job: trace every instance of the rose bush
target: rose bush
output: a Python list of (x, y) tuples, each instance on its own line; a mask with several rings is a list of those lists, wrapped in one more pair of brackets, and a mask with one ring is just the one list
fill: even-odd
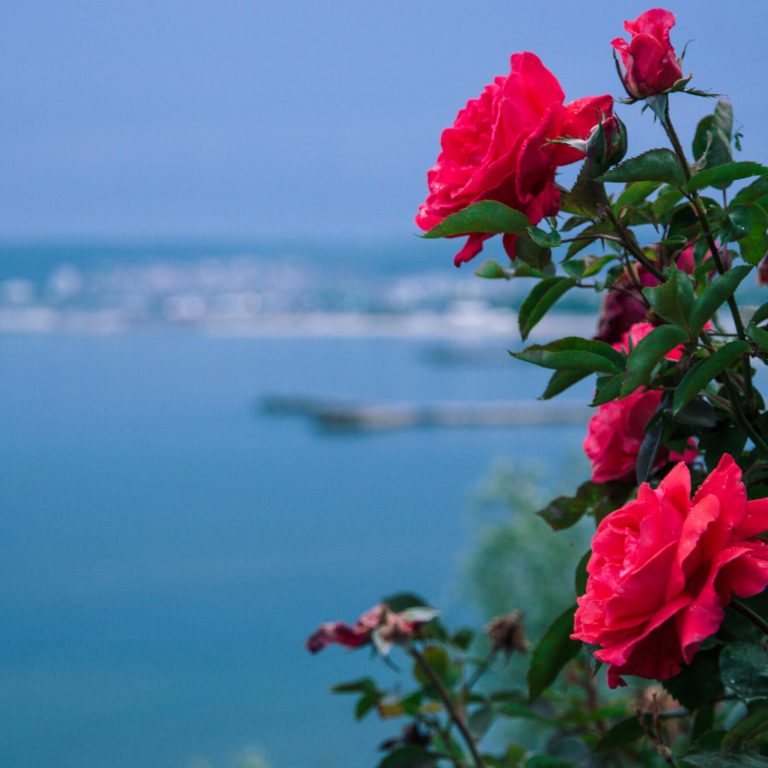
[[(733, 160), (733, 149), (741, 149), (731, 103), (723, 98), (698, 122), (689, 155), (673, 124), (672, 100), (710, 94), (689, 87), (668, 36), (676, 18), (671, 12), (655, 8), (624, 24), (632, 39), (612, 41), (626, 68), (622, 80), (633, 102), (644, 98), (668, 144), (626, 159), (628, 132), (606, 96), (565, 104), (558, 82), (532, 53), (515, 54), (510, 75), (498, 78), (464, 108), (442, 138), (442, 152), (428, 176), (430, 192), (416, 219), (428, 238), (469, 236), (455, 263), (473, 259), (489, 236), (502, 235), (513, 264), (485, 260), (476, 275), (530, 286), (516, 310), (523, 341), (563, 296), (580, 290), (603, 295), (596, 339), (574, 334), (512, 350), (513, 358), (551, 371), (541, 399), (548, 400), (593, 376), (594, 407), (583, 446), (592, 464), (591, 478), (536, 512), (554, 532), (588, 524), (591, 549), (572, 562), (574, 578), (562, 582), (563, 605), (549, 606), (555, 617), (533, 645), (524, 682), (516, 676), (528, 645), (517, 604), (505, 605), (479, 636), (464, 628), (453, 633), (438, 620), (422, 628), (413, 615), (378, 606), (351, 627), (341, 623), (324, 624), (308, 641), (312, 651), (333, 642), (354, 647), (371, 644), (381, 656), (391, 651), (409, 661), (412, 680), (383, 689), (369, 677), (336, 686), (335, 692), (358, 695), (354, 713), (408, 718), (400, 737), (384, 742), (380, 768), (416, 765), (461, 768), (616, 766), (753, 766), (768, 761), (768, 680), (765, 673), (768, 624), (768, 412), (754, 364), (768, 365), (768, 300), (746, 313), (740, 305), (745, 278), (768, 283), (768, 164)], [(594, 659), (607, 665), (610, 688), (622, 688), (628, 675), (660, 681), (640, 690), (605, 692), (594, 682)], [(534, 578), (506, 579), (500, 593), (543, 603)], [(523, 722), (511, 744), (483, 737), (502, 717)], [(556, 185), (556, 168), (578, 159), (584, 160), (570, 190)], [(491, 674), (512, 655), (512, 668), (491, 687)], [(399, 609), (422, 604), (407, 596), (385, 600)], [(522, 546), (516, 537), (501, 540), (515, 560)]]
[[(470, 100), (459, 113), (453, 125), (442, 133), (442, 150), (435, 165), (428, 172), (429, 194), (416, 215), (416, 224), (425, 231), (433, 228), (448, 216), (479, 200), (497, 200), (526, 214), (532, 224), (559, 211), (560, 194), (554, 180), (557, 167), (580, 160), (584, 154), (569, 146), (547, 143), (563, 136), (586, 139), (602, 115), (611, 114), (613, 99), (607, 95), (583, 98), (564, 105), (564, 94), (556, 78), (533, 53), (524, 52), (512, 55), (510, 75), (498, 77), (486, 87), (479, 98)], [(457, 266), (476, 257), (491, 234), (470, 232), (467, 242), (454, 259)], [(516, 256), (515, 235), (505, 235), (504, 244), (510, 259)]]
[(691, 475), (685, 463), (679, 463), (654, 490), (647, 483), (640, 486), (637, 498), (603, 519), (593, 538), (586, 593), (578, 599), (573, 638), (602, 647), (594, 655), (608, 665), (609, 686), (624, 685), (623, 674), (666, 680), (678, 673), (683, 662), (690, 664), (702, 641), (715, 633), (724, 619), (724, 609), (733, 595), (745, 598), (763, 591), (768, 584), (768, 542), (754, 538), (768, 530), (768, 499), (748, 501), (740, 468), (727, 453), (691, 499)]
[(624, 83), (626, 90), (633, 98), (642, 99), (670, 90), (682, 76), (682, 68), (670, 40), (670, 31), (675, 23), (675, 15), (668, 11), (656, 8), (645, 12), (633, 21), (625, 21), (624, 28), (631, 36), (630, 43), (622, 38), (615, 38), (611, 44), (620, 54), (625, 68)]

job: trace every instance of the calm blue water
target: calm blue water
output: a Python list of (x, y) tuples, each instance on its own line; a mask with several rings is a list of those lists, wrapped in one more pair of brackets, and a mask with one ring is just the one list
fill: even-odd
[(212, 338), (171, 332), (107, 337), (0, 335), (0, 610), (0, 764), (22, 768), (179, 768), (234, 765), (233, 756), (249, 744), (261, 747), (273, 768), (374, 765), (376, 743), (397, 725), (353, 724), (350, 700), (327, 693), (331, 684), (373, 671), (366, 653), (348, 654), (334, 647), (313, 658), (303, 648), (304, 637), (322, 620), (350, 619), (395, 588), (415, 589), (437, 603), (449, 599), (458, 559), (470, 547), (465, 513), (471, 491), (496, 456), (546, 457), (554, 468), (568, 460), (582, 436), (582, 428), (415, 430), (363, 436), (322, 434), (304, 420), (263, 415), (255, 405), (266, 394), (328, 395), (378, 401), (493, 400), (533, 397), (543, 389), (547, 374), (510, 360), (500, 340), (484, 342), (487, 364), (448, 367), (434, 364), (436, 342), (401, 339), (257, 339)]

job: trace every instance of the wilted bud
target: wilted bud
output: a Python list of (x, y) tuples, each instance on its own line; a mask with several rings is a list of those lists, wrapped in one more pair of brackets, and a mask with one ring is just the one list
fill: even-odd
[(523, 614), (522, 610), (515, 610), (496, 617), (489, 622), (484, 629), (491, 640), (493, 651), (502, 651), (508, 659), (515, 652), (525, 653), (528, 649), (528, 642), (524, 632)]

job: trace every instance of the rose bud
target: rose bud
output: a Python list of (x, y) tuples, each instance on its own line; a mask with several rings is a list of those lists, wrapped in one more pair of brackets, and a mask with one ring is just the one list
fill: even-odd
[(628, 145), (626, 126), (616, 115), (602, 116), (599, 123), (594, 127), (586, 141), (586, 154), (588, 159), (592, 161), (596, 174), (620, 162), (626, 154)]
[(669, 40), (669, 33), (675, 22), (675, 15), (667, 10), (656, 8), (645, 12), (633, 21), (625, 20), (624, 27), (632, 36), (629, 43), (621, 37), (615, 39), (610, 43), (621, 56), (625, 70), (622, 81), (627, 92), (633, 99), (643, 99), (670, 90), (682, 77), (682, 67)]

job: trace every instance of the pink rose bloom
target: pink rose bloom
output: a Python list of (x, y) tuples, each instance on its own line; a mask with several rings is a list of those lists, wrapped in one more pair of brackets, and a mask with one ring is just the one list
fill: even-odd
[[(588, 424), (587, 433), (583, 445), (586, 454), (592, 464), (592, 481), (600, 483), (616, 480), (630, 479), (634, 474), (640, 448), (645, 438), (648, 424), (658, 408), (663, 394), (658, 390), (644, 390), (640, 388), (629, 396), (598, 406)], [(655, 328), (650, 322), (635, 323), (623, 336), (621, 342), (612, 345), (620, 351), (629, 352), (631, 338), (633, 348), (643, 338)], [(683, 455), (660, 449), (656, 466), (660, 467), (670, 461), (694, 461), (698, 454), (694, 447), (689, 447)], [(666, 357), (671, 360), (679, 360), (683, 352), (681, 345), (669, 352)]]
[(684, 462), (677, 465), (654, 491), (647, 483), (641, 485), (637, 498), (602, 519), (593, 537), (586, 593), (579, 597), (572, 638), (602, 647), (593, 655), (608, 665), (608, 682), (611, 687), (624, 685), (623, 674), (661, 680), (676, 676), (682, 663), (690, 664), (703, 640), (716, 633), (724, 619), (724, 608), (734, 595), (742, 598), (761, 593), (768, 585), (768, 542), (754, 538), (768, 529), (768, 499), (748, 501), (740, 469), (727, 453), (691, 499), (691, 476)]
[[(564, 94), (557, 80), (533, 53), (525, 52), (512, 55), (510, 75), (497, 77), (486, 87), (479, 98), (470, 100), (458, 114), (453, 126), (443, 131), (441, 139), (442, 150), (435, 165), (428, 172), (429, 194), (416, 215), (416, 224), (423, 230), (430, 230), (448, 216), (479, 200), (496, 200), (525, 213), (533, 224), (559, 211), (560, 194), (555, 184), (556, 167), (584, 158), (584, 153), (566, 145), (546, 143), (559, 137), (586, 139), (602, 114), (611, 114), (613, 101), (609, 95), (584, 98), (564, 105)], [(454, 259), (457, 266), (476, 257), (491, 234), (470, 233), (467, 242)], [(511, 259), (515, 259), (515, 235), (504, 235), (504, 246)]]
[(669, 40), (669, 34), (676, 21), (675, 15), (667, 10), (656, 8), (645, 12), (633, 21), (625, 21), (624, 28), (631, 36), (630, 43), (622, 38), (615, 38), (610, 44), (620, 53), (625, 69), (624, 84), (627, 91), (635, 99), (642, 99), (669, 90), (682, 76), (682, 67)]
[(332, 643), (351, 648), (356, 648), (372, 643), (382, 655), (386, 655), (394, 644), (405, 641), (416, 635), (423, 625), (435, 618), (438, 614), (437, 610), (424, 606), (418, 606), (399, 612), (391, 611), (385, 603), (381, 603), (368, 610), (351, 626), (341, 622), (324, 623), (307, 639), (306, 646), (312, 653), (316, 653)]

